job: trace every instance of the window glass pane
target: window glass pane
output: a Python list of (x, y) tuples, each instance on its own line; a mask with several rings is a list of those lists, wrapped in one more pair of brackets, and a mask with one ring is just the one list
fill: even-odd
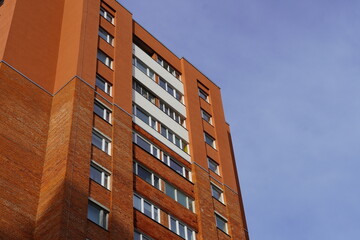
[(147, 182), (151, 184), (151, 174), (150, 172), (146, 170), (142, 167), (138, 165), (138, 176)]
[(92, 144), (101, 149), (102, 149), (102, 138), (96, 134), (94, 132), (92, 135)]
[(177, 233), (176, 228), (176, 220), (172, 218), (170, 220), (170, 227), (171, 231), (175, 232), (176, 233)]
[(205, 142), (210, 145), (210, 146), (215, 147), (214, 144), (215, 146), (214, 142), (214, 139), (212, 137), (205, 133)]
[(151, 151), (151, 145), (147, 142), (141, 138), (139, 137), (137, 137), (136, 142), (138, 145), (146, 151), (150, 153)]
[(166, 194), (170, 197), (175, 200), (175, 188), (170, 185), (167, 183), (165, 185), (166, 190), (165, 188), (165, 190)]
[(157, 187), (155, 188), (160, 189), (160, 179), (156, 176), (154, 176), (154, 187)]
[(206, 101), (208, 101), (208, 96), (206, 92), (199, 88), (199, 96)]
[(173, 141), (174, 137), (174, 134), (170, 131), (168, 129), (168, 140), (172, 142), (174, 142), (174, 139)]
[(175, 160), (170, 159), (170, 167), (174, 170), (182, 175), (183, 175), (183, 167), (174, 161)]
[(166, 139), (167, 137), (167, 129), (163, 126), (161, 124), (161, 135), (165, 137)]
[(135, 231), (134, 234), (134, 240), (141, 240), (140, 237), (140, 233), (139, 233)]
[(189, 206), (188, 204), (188, 209), (194, 212), (193, 205), (193, 200), (189, 199), (188, 198), (188, 202)]
[(175, 96), (174, 93), (174, 89), (170, 86), (168, 84), (168, 87), (167, 92), (173, 96)]
[(195, 239), (194, 236), (193, 231), (189, 229), (187, 229), (187, 239), (190, 240), (194, 240)]
[(218, 173), (218, 165), (217, 163), (210, 159), (208, 159), (209, 169), (214, 172), (217, 173)]
[(184, 238), (185, 238), (185, 226), (183, 224), (179, 223), (179, 235)]
[(176, 136), (175, 137), (175, 145), (179, 147), (180, 149), (181, 147), (181, 143), (180, 139)]
[(134, 197), (133, 200), (134, 208), (135, 208), (140, 211), (141, 211), (141, 198), (135, 195), (132, 197)]
[(144, 201), (144, 214), (150, 217), (151, 219), (152, 217), (151, 211), (152, 213), (151, 208), (151, 204), (146, 201)]
[(222, 193), (221, 190), (220, 190), (216, 187), (212, 185), (211, 187), (212, 189), (212, 196), (215, 198), (220, 201), (222, 200), (221, 197)]
[(137, 59), (136, 60), (137, 64), (136, 65), (138, 69), (147, 75), (147, 67), (141, 60)]
[(105, 82), (101, 79), (99, 79), (101, 78), (97, 76), (96, 79), (96, 86), (98, 86), (101, 90), (105, 91)]
[(155, 148), (157, 147), (152, 146), (153, 151), (152, 155), (156, 157), (157, 158), (159, 158), (159, 149)]
[(94, 112), (98, 115), (103, 118), (104, 116), (103, 117), (104, 113), (104, 110), (102, 106), (100, 104), (96, 103), (94, 105)]
[(154, 220), (159, 222), (159, 209), (155, 207), (154, 208)]
[(104, 181), (103, 186), (107, 188), (109, 187), (109, 176), (105, 174), (104, 175)]
[(218, 228), (225, 232), (227, 232), (226, 225), (226, 221), (217, 215), (216, 216), (216, 224)]
[(90, 178), (96, 182), (100, 184), (101, 184), (101, 179), (102, 175), (101, 171), (100, 171), (96, 168), (92, 166), (90, 168)]
[(100, 214), (100, 210), (94, 203), (90, 202), (89, 201), (88, 208), (88, 219), (96, 223), (96, 224), (100, 224), (100, 220), (99, 216)]
[(160, 78), (159, 80), (159, 84), (162, 88), (166, 90), (166, 82)]
[(187, 198), (182, 192), (178, 191), (177, 192), (177, 201), (182, 205), (187, 208)]
[(149, 116), (142, 111), (142, 110), (137, 107), (136, 108), (136, 116), (142, 120), (144, 122), (149, 125)]
[(102, 62), (105, 64), (106, 64), (106, 61), (107, 57), (103, 52), (99, 51), (98, 50), (97, 58)]

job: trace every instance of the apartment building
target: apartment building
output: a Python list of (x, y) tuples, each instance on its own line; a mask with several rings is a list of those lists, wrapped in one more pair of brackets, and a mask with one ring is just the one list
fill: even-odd
[(224, 239), (249, 240), (233, 151), (229, 126), (226, 122), (219, 87), (184, 58), (179, 58), (134, 20), (132, 14), (115, 0), (57, 0), (51, 1), (5, 0), (0, 6), (0, 160), (0, 239), (45, 239), (98, 240), (102, 239), (131, 240), (201, 240)]

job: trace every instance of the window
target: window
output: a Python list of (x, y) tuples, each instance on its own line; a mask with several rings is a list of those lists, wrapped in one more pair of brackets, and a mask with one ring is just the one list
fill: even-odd
[(160, 134), (185, 152), (188, 153), (188, 144), (178, 136), (171, 131), (165, 126), (161, 124), (160, 130)]
[(211, 187), (212, 197), (223, 203), (224, 202), (223, 199), (223, 191), (218, 187), (213, 184), (211, 184)]
[(144, 150), (146, 151), (157, 158), (160, 159), (160, 153), (159, 149), (152, 144), (147, 141), (143, 138), (138, 135), (139, 134), (133, 133), (133, 139), (134, 143), (135, 143)]
[(212, 116), (204, 110), (202, 109), (201, 108), (201, 113), (202, 119), (203, 119), (207, 122), (211, 124), (212, 124)]
[(178, 235), (186, 240), (195, 240), (195, 232), (184, 224), (176, 219), (169, 215), (169, 227), (171, 231)]
[(215, 213), (216, 223), (217, 228), (218, 228), (223, 231), (223, 232), (228, 233), (227, 220), (221, 216), (219, 214)]
[(209, 97), (207, 93), (203, 90), (199, 88), (198, 91), (199, 89), (199, 96), (207, 102), (209, 102)]
[[(183, 166), (178, 163), (171, 157), (167, 154), (160, 150), (152, 144), (136, 133), (133, 133), (133, 142), (146, 151), (151, 154), (158, 159), (161, 160), (167, 165), (175, 171), (184, 177), (191, 181), (191, 172)], [(159, 153), (161, 152), (162, 154)]]
[(134, 240), (151, 240), (151, 238), (135, 230), (134, 233)]
[(112, 69), (113, 61), (110, 57), (100, 50), (98, 50), (97, 59), (107, 66), (108, 67)]
[(148, 89), (143, 86), (143, 85), (136, 81), (133, 81), (133, 89), (136, 91), (148, 100), (155, 105), (156, 103), (156, 99), (155, 95), (151, 93)]
[(215, 139), (208, 134), (206, 133), (204, 133), (205, 142), (209, 145), (214, 148), (216, 148), (215, 141)]
[(108, 217), (109, 211), (103, 207), (91, 200), (89, 200), (88, 203), (88, 219), (102, 227), (106, 229), (107, 229), (108, 225)]
[(98, 35), (108, 43), (111, 45), (113, 45), (113, 41), (114, 37), (107, 32), (107, 31), (100, 27), (99, 30)]
[(138, 210), (147, 216), (158, 222), (160, 222), (160, 210), (152, 204), (146, 200), (134, 193), (133, 197), (134, 208)]
[(185, 122), (185, 118), (172, 108), (166, 103), (164, 101), (160, 100), (160, 103), (159, 108), (171, 118), (179, 124), (183, 126)]
[(98, 101), (96, 100), (94, 104), (94, 110), (95, 114), (96, 114), (102, 118), (106, 121), (110, 123), (111, 121), (111, 110), (104, 105)]
[(155, 175), (151, 172), (142, 166), (135, 162), (134, 161), (133, 167), (134, 173), (142, 179), (144, 180), (156, 188), (160, 190), (161, 190), (160, 178)]
[(108, 189), (110, 189), (110, 173), (98, 164), (93, 161), (92, 160), (90, 167), (90, 178), (94, 181), (98, 183), (102, 186)]
[(112, 90), (112, 86), (109, 82), (105, 80), (101, 77), (98, 74), (96, 77), (96, 86), (106, 93), (111, 96)]
[(192, 211), (193, 211), (193, 200), (188, 197), (182, 192), (171, 185), (167, 183), (165, 183), (165, 193), (170, 197), (185, 207)]
[(133, 62), (134, 66), (135, 66), (141, 71), (153, 80), (155, 80), (155, 72), (147, 66), (147, 65), (137, 58), (133, 56)]
[(169, 72), (175, 77), (180, 80), (181, 77), (179, 72), (178, 72), (172, 67), (164, 60), (162, 58), (158, 57), (158, 63)]
[(188, 179), (191, 180), (191, 176), (190, 171), (186, 169), (186, 168), (175, 161), (175, 160), (165, 153), (163, 153), (163, 159), (164, 163), (168, 165), (168, 166), (179, 174)]
[(111, 140), (107, 137), (106, 137), (97, 131), (95, 130), (93, 130), (92, 139), (92, 144), (100, 149), (110, 155), (111, 151)]
[(133, 105), (133, 114), (148, 125), (154, 129), (157, 130), (157, 121), (150, 115), (142, 109), (136, 105)]
[(108, 21), (113, 24), (114, 22), (114, 16), (113, 16), (103, 8), (101, 6), (100, 11), (100, 15), (106, 19)]
[(219, 175), (219, 163), (218, 165), (215, 161), (208, 157), (207, 160), (208, 158), (208, 166), (210, 170)]
[(180, 92), (178, 91), (164, 80), (163, 78), (159, 77), (159, 82), (158, 84), (166, 91), (175, 98), (179, 101), (182, 102), (182, 96)]

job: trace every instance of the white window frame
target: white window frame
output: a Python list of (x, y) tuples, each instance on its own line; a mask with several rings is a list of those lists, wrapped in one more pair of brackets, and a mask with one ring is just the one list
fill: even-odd
[[(101, 147), (100, 149), (105, 152), (109, 155), (111, 155), (111, 139), (105, 135), (103, 134), (98, 130), (94, 128), (92, 133), (102, 139)], [(91, 144), (99, 148), (99, 146), (97, 146), (93, 143)]]
[[(135, 67), (136, 67), (142, 72), (154, 81), (155, 81), (155, 71), (154, 71), (150, 68), (142, 61), (136, 57), (134, 55), (133, 58), (133, 63)], [(141, 70), (138, 66), (140, 64), (141, 66), (142, 64), (145, 69), (146, 67), (146, 73)], [(140, 62), (142, 63), (139, 63)]]
[(135, 80), (133, 80), (133, 89), (149, 101), (155, 105), (156, 105), (156, 99), (158, 99), (158, 97), (145, 87), (142, 84)]
[[(139, 209), (135, 208), (135, 205), (134, 208), (150, 218), (159, 223), (161, 222), (161, 217), (160, 208), (157, 207), (149, 201), (145, 199), (138, 194), (134, 193), (134, 197), (136, 196), (141, 199), (140, 206), (141, 209)], [(147, 204), (151, 205), (151, 217), (145, 214), (144, 206), (144, 202), (149, 203)], [(155, 208), (157, 211), (157, 220), (156, 217), (156, 213)]]
[(88, 209), (89, 209), (89, 205), (91, 205), (99, 210), (99, 222), (98, 224), (93, 221), (89, 218), (89, 210), (88, 211), (88, 219), (98, 225), (105, 229), (108, 229), (108, 225), (109, 209), (108, 209), (93, 199), (91, 198), (89, 198), (88, 201)]
[(140, 240), (153, 240), (153, 239), (139, 231), (135, 229), (134, 231), (134, 235), (136, 233), (138, 233), (140, 237)]
[(210, 124), (212, 124), (212, 115), (211, 115), (207, 112), (205, 110), (201, 109), (201, 113), (202, 119)]
[[(219, 164), (209, 157), (207, 157), (208, 163), (208, 167), (210, 170), (218, 175), (220, 175), (219, 166)], [(216, 167), (215, 172), (214, 169), (211, 168), (211, 165), (215, 165)]]
[[(99, 164), (97, 163), (93, 160), (91, 160), (90, 167), (91, 168), (93, 168), (100, 172), (101, 172), (101, 181), (99, 182), (94, 179), (91, 178), (91, 173), (90, 175), (90, 179), (95, 182), (108, 189), (109, 191), (110, 189), (111, 183), (111, 172), (106, 169)], [(107, 178), (107, 184), (105, 184), (105, 178)]]
[(200, 88), (198, 88), (199, 97), (203, 99), (204, 100), (209, 103), (209, 94), (202, 89)]
[[(191, 171), (186, 168), (180, 163), (172, 158), (169, 154), (162, 152), (162, 161), (178, 174), (191, 181), (192, 176)], [(182, 167), (182, 174), (176, 171), (175, 169), (171, 168), (171, 160), (173, 161), (181, 167)]]
[[(214, 138), (209, 134), (205, 132), (204, 133), (204, 137), (205, 143), (214, 148), (215, 150), (216, 148), (216, 142), (215, 138)], [(211, 140), (211, 144), (206, 140), (209, 139)]]
[[(150, 146), (150, 152), (147, 152), (158, 159), (160, 159), (161, 151), (159, 148), (155, 146), (150, 142), (143, 137), (138, 134), (137, 133), (133, 132), (133, 142), (138, 145), (141, 148), (141, 147), (137, 142), (138, 140), (136, 139), (140, 138), (145, 142), (149, 144)], [(156, 152), (157, 153), (156, 155), (154, 150), (154, 149), (158, 150)], [(146, 150), (144, 149), (144, 151), (148, 151)]]
[[(105, 53), (99, 49), (98, 48), (97, 58), (98, 60), (111, 69), (113, 69), (113, 59), (111, 58)], [(101, 59), (101, 57), (104, 57), (104, 60)]]
[(176, 78), (181, 81), (181, 74), (171, 66), (170, 65), (169, 63), (164, 60), (160, 57), (158, 55), (157, 60), (157, 62), (165, 69), (170, 73)]
[[(179, 228), (179, 224), (182, 224), (184, 226), (185, 236), (184, 240), (196, 240), (196, 235), (195, 231), (187, 226), (187, 225), (180, 221), (170, 215), (167, 216), (169, 216), (168, 220), (168, 224), (170, 231), (174, 232), (174, 233), (181, 237), (180, 234)], [(176, 229), (175, 233), (171, 228), (171, 219), (173, 219), (176, 223)], [(191, 234), (192, 234), (191, 238), (189, 238), (188, 234), (188, 230), (192, 232)]]
[[(110, 96), (112, 96), (112, 85), (106, 80), (99, 75), (97, 73), (96, 78), (96, 86), (102, 90)], [(98, 82), (102, 82), (104, 85), (104, 90), (98, 83)]]
[[(224, 197), (222, 188), (218, 186), (212, 182), (211, 183), (211, 193), (213, 198), (221, 202), (222, 203), (224, 203)], [(215, 195), (214, 197), (214, 191), (218, 193), (219, 193), (220, 197), (218, 199)]]
[[(227, 235), (228, 233), (228, 220), (220, 214), (219, 213), (215, 211), (214, 214), (215, 212), (215, 219), (216, 227), (220, 230), (226, 233)], [(218, 220), (216, 219), (219, 219), (225, 223), (225, 229), (221, 229), (218, 225)]]
[[(142, 165), (134, 161), (134, 171), (135, 175), (136, 175), (140, 178), (147, 182), (147, 181), (141, 177), (140, 176), (138, 172), (139, 166), (150, 173), (151, 177), (151, 183), (148, 182), (150, 184), (154, 187), (160, 190), (161, 192), (162, 190), (162, 182), (163, 180), (159, 177), (156, 175), (151, 171)], [(158, 178), (159, 182), (159, 186), (157, 187), (155, 184), (155, 178)]]
[(116, 18), (102, 7), (100, 9), (100, 15), (109, 22), (113, 24), (114, 24), (114, 18)]
[[(171, 85), (163, 78), (159, 76), (159, 80), (158, 85), (163, 89), (170, 95), (175, 98), (175, 99), (181, 103), (183, 103), (183, 96), (176, 88)], [(172, 90), (173, 88), (173, 94), (172, 94), (168, 91), (170, 87)], [(160, 83), (161, 80), (165, 85), (166, 86), (162, 86)], [(178, 95), (179, 97), (179, 98), (177, 97)]]
[(98, 33), (99, 37), (100, 37), (112, 46), (113, 46), (113, 43), (114, 37), (110, 34), (104, 29), (101, 27), (99, 27), (99, 29)]
[[(112, 117), (112, 113), (111, 109), (107, 107), (107, 106), (97, 99), (95, 99), (94, 106), (94, 113), (106, 121), (110, 123), (111, 123)], [(101, 115), (96, 112), (95, 111), (95, 105), (97, 105), (100, 109), (101, 107), (102, 113)]]
[[(165, 185), (164, 193), (171, 198), (180, 204), (193, 212), (194, 212), (194, 203), (193, 199), (192, 199), (186, 195), (186, 194), (179, 190), (177, 188), (165, 181), (163, 182), (165, 182), (164, 187)], [(178, 200), (178, 196), (179, 192), (185, 196), (186, 198), (186, 206), (182, 205)], [(170, 185), (174, 190), (174, 197), (176, 198), (173, 198), (169, 195), (168, 195), (166, 191), (167, 191), (167, 186)]]
[[(133, 104), (133, 112), (134, 116), (135, 116), (155, 130), (158, 131), (158, 121), (153, 117), (146, 111), (137, 105), (135, 104)], [(138, 111), (139, 111), (143, 112), (141, 113), (148, 117), (148, 122), (146, 122), (138, 116)], [(153, 127), (152, 125), (153, 123)]]
[(185, 118), (164, 101), (163, 100), (159, 100), (159, 109), (161, 110), (173, 120), (179, 124), (184, 127), (185, 123)]

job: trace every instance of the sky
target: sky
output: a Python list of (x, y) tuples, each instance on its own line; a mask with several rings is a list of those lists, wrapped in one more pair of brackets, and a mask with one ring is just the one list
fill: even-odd
[(133, 14), (133, 18), (179, 57), (184, 57), (194, 65), (221, 88), (226, 118), (230, 124), (250, 238), (254, 240), (329, 240), (360, 239), (360, 57), (360, 0), (354, 0), (212, 0), (183, 0), (179, 1), (163, 0), (118, 0)]

